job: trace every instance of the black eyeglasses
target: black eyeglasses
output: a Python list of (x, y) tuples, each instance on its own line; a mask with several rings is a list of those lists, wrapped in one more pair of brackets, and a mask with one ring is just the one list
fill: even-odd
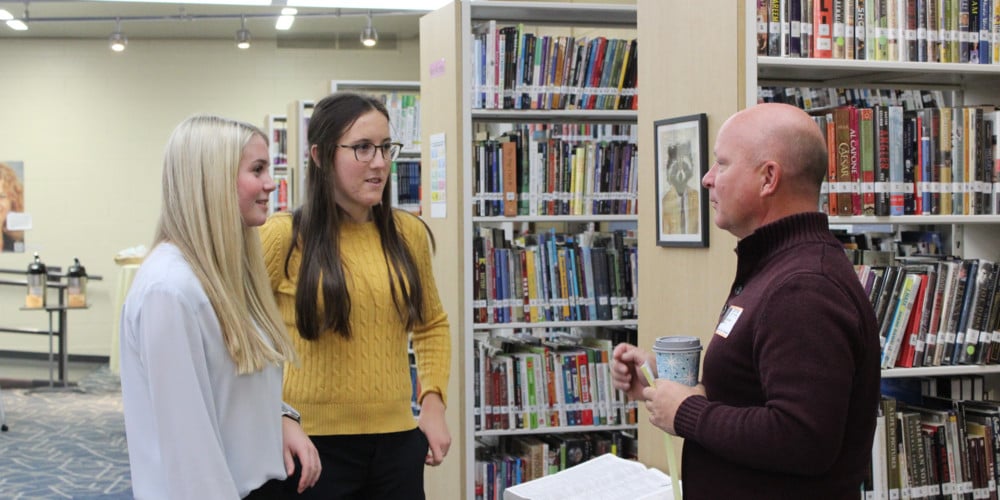
[(354, 153), (356, 160), (367, 163), (373, 160), (377, 149), (381, 150), (382, 158), (387, 161), (392, 161), (397, 158), (401, 150), (402, 144), (393, 142), (380, 145), (366, 142), (366, 143), (351, 145), (338, 145), (338, 147), (352, 149)]

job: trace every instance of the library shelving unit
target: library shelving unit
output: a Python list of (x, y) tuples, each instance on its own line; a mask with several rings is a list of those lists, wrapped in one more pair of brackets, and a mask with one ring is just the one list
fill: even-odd
[[(745, 22), (749, 38), (746, 42), (746, 99), (748, 103), (756, 101), (758, 86), (837, 88), (866, 88), (937, 91), (942, 101), (935, 105), (957, 108), (987, 104), (997, 104), (1000, 99), (1000, 64), (983, 64), (769, 57), (754, 55), (752, 28), (755, 22), (753, 10), (747, 7)], [(903, 230), (933, 228), (944, 236), (944, 253), (961, 258), (997, 262), (1000, 257), (1000, 218), (994, 201), (978, 215), (832, 216), (830, 224), (852, 227), (852, 232), (864, 232), (874, 226), (898, 233)], [(996, 388), (1000, 380), (1000, 364), (943, 364), (939, 366), (882, 369), (882, 379), (916, 379), (943, 377), (953, 381), (966, 376), (982, 376), (987, 388)], [(945, 187), (927, 185), (929, 191), (946, 192)], [(973, 185), (971, 177), (964, 177), (965, 186)], [(968, 143), (968, 134), (958, 140)], [(966, 197), (970, 197), (969, 188), (964, 187)], [(987, 147), (994, 148), (987, 137)], [(965, 334), (956, 335), (960, 341)]]
[(265, 120), (265, 131), (269, 137), (269, 144), (271, 164), (269, 172), (277, 187), (272, 193), (269, 205), (269, 212), (290, 211), (293, 207), (291, 202), (294, 198), (294, 184), (288, 162), (287, 135), (287, 120), (286, 115), (268, 114)]
[[(867, 88), (879, 88), (909, 90), (938, 90), (948, 106), (957, 107), (997, 103), (1000, 99), (1000, 88), (995, 83), (1000, 80), (1000, 64), (942, 63), (771, 57), (749, 54), (747, 80), (748, 102), (756, 98), (757, 86), (789, 86)], [(996, 262), (1000, 257), (1000, 215), (989, 209), (986, 214), (964, 215), (848, 216), (831, 217), (830, 224), (853, 226), (855, 231), (862, 232), (869, 226), (889, 227), (898, 230), (908, 228), (933, 227), (946, 236), (946, 253), (962, 258), (978, 258)], [(975, 373), (1000, 373), (1000, 366), (987, 365), (983, 366), (941, 366), (914, 368), (894, 368), (883, 371), (883, 377), (903, 377), (948, 376)], [(751, 20), (749, 12), (747, 22), (750, 27)]]
[(332, 80), (330, 92), (348, 91), (371, 95), (381, 99), (389, 111), (393, 140), (403, 144), (400, 154), (392, 166), (391, 182), (393, 206), (421, 215), (420, 200), (421, 156), (420, 129), (420, 81)]
[[(626, 313), (623, 319), (571, 319), (526, 322), (519, 317), (494, 317), (492, 313), (511, 304), (490, 294), (483, 300), (476, 275), (485, 260), (479, 245), (486, 233), (515, 248), (517, 237), (553, 231), (577, 234), (593, 230), (600, 234), (634, 235), (638, 221), (633, 182), (630, 209), (607, 214), (545, 215), (543, 210), (503, 214), (482, 209), (492, 201), (500, 206), (500, 195), (480, 183), (486, 170), (479, 149), (482, 144), (518, 131), (527, 145), (534, 131), (544, 128), (555, 137), (563, 127), (580, 127), (584, 130), (612, 130), (605, 137), (595, 132), (595, 137), (634, 145), (637, 139), (634, 130), (638, 114), (634, 109), (612, 110), (540, 109), (480, 109), (481, 92), (488, 92), (490, 87), (476, 80), (476, 37), (493, 28), (518, 27), (533, 34), (555, 36), (635, 38), (636, 14), (635, 5), (484, 1), (457, 1), (421, 18), (421, 60), (429, 62), (421, 68), (421, 100), (426, 108), (421, 120), (423, 152), (424, 185), (437, 174), (442, 192), (437, 194), (445, 209), (433, 212), (427, 221), (441, 243), (455, 241), (459, 245), (439, 244), (434, 264), (442, 303), (455, 305), (447, 310), (454, 326), (453, 347), (458, 368), (453, 370), (449, 409), (459, 407), (452, 449), (460, 452), (461, 491), (449, 492), (448, 497), (473, 499), (482, 492), (477, 491), (476, 449), (482, 444), (492, 444), (518, 436), (541, 434), (569, 434), (592, 431), (635, 431), (637, 424), (559, 426), (538, 428), (477, 429), (476, 422), (485, 417), (476, 380), (479, 343), (519, 337), (530, 342), (565, 332), (602, 336), (602, 328), (634, 332), (639, 321)], [(430, 141), (432, 135), (440, 142), (439, 152)], [(451, 412), (449, 425), (454, 425), (455, 414)], [(502, 275), (504, 263), (495, 267)]]
[(306, 179), (306, 171), (308, 164), (309, 146), (308, 142), (307, 129), (315, 102), (310, 100), (297, 100), (290, 103), (287, 108), (286, 123), (287, 170), (291, 187), (289, 195), (288, 209), (292, 210), (298, 206), (305, 191)]

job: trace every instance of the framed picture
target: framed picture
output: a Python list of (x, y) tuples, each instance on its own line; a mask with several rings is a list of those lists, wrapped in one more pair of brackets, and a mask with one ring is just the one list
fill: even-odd
[(657, 201), (657, 245), (669, 247), (707, 247), (709, 243), (708, 218), (709, 207), (707, 190), (701, 186), (701, 180), (708, 170), (707, 114), (698, 114), (654, 121)]

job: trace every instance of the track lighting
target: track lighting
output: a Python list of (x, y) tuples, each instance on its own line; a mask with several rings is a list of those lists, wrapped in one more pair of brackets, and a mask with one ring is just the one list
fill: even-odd
[(294, 8), (286, 7), (281, 10), (281, 14), (278, 18), (275, 25), (275, 29), (280, 30), (289, 30), (294, 22), (298, 10)]
[(366, 47), (372, 47), (376, 45), (378, 40), (378, 34), (372, 24), (372, 18), (371, 11), (368, 12), (368, 24), (362, 31), (360, 37), (361, 43)]
[(109, 39), (111, 50), (115, 52), (121, 52), (125, 50), (127, 43), (127, 37), (121, 32), (120, 21), (116, 19), (116, 26), (115, 31), (111, 34)]
[(245, 16), (241, 16), (241, 28), (236, 33), (236, 44), (237, 48), (242, 49), (246, 49), (250, 48), (251, 34), (246, 28)]
[(28, 25), (25, 23), (29, 20), (28, 3), (26, 0), (23, 19), (16, 19), (7, 11), (3, 9), (0, 9), (0, 20), (4, 20), (8, 27), (16, 31), (24, 31), (28, 30)]
[(16, 31), (24, 31), (28, 30), (28, 26), (22, 20), (18, 19), (12, 19), (6, 21), (7, 26)]

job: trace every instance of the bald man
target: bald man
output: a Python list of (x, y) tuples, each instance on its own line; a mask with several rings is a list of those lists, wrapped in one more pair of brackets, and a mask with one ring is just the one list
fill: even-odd
[(702, 180), (714, 211), (714, 223), (737, 237), (737, 273), (704, 356), (701, 385), (693, 387), (658, 379), (654, 388), (645, 386), (635, 370), (644, 360), (656, 367), (653, 355), (626, 343), (615, 347), (613, 382), (635, 399), (645, 400), (651, 423), (669, 433), (685, 438), (681, 473), (685, 500), (737, 498), (858, 498), (869, 463), (880, 392), (879, 343), (874, 312), (839, 241), (829, 232), (827, 216), (816, 209), (827, 160), (825, 140), (811, 118), (798, 108), (782, 104), (761, 104), (732, 115), (719, 130), (714, 151), (716, 160)]

